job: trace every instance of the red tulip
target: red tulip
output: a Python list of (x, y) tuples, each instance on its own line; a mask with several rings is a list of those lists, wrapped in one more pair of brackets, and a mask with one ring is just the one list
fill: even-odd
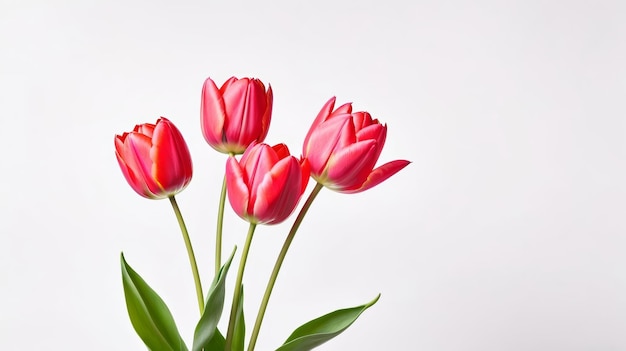
[(152, 199), (162, 199), (176, 194), (184, 189), (192, 179), (192, 163), (188, 148), (179, 130), (167, 119), (162, 117), (157, 120), (156, 124), (147, 123), (135, 126), (132, 132), (127, 132), (115, 136), (115, 142), (116, 156), (121, 169), (128, 183), (139, 195)]
[(223, 153), (241, 154), (252, 142), (262, 142), (267, 135), (271, 118), (273, 95), (270, 85), (266, 91), (264, 84), (258, 79), (245, 78), (239, 79), (231, 77), (218, 89), (213, 80), (207, 78), (203, 86), (201, 104), (201, 127), (205, 140), (216, 150)]
[(239, 216), (251, 223), (264, 224), (276, 224), (285, 220), (293, 211), (306, 187), (309, 177), (309, 170), (307, 160), (299, 160), (290, 154), (286, 145), (279, 144), (272, 147), (263, 143), (250, 145), (238, 162), (234, 156), (229, 157), (226, 168), (226, 177), (228, 196), (232, 207)]
[(389, 162), (375, 169), (373, 169), (381, 153), (386, 139), (387, 127), (374, 118), (367, 112), (352, 112), (351, 103), (347, 103), (332, 111), (336, 100), (334, 96), (322, 108), (306, 136), (303, 147), (303, 155), (310, 163), (311, 175), (316, 181), (333, 190), (344, 193), (357, 193), (371, 188), (381, 183), (411, 163), (405, 160), (397, 160)]

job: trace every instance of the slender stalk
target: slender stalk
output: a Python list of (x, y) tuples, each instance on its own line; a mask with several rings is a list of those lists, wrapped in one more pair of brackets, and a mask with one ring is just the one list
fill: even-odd
[(237, 315), (237, 314), (241, 292), (241, 287), (246, 263), (252, 239), (257, 224), (251, 223), (249, 229), (244, 246), (239, 267), (238, 273), (235, 284), (235, 289), (234, 291), (227, 334), (225, 341), (225, 350), (231, 350)]
[(218, 274), (221, 267), (222, 238), (224, 212), (226, 196), (226, 175), (224, 175), (222, 186), (218, 211), (217, 225), (216, 236), (215, 259), (215, 277)]
[(249, 345), (247, 351), (253, 351), (260, 331), (261, 326), (274, 285), (288, 250), (303, 219), (312, 203), (323, 186), (323, 185), (318, 182), (310, 194), (295, 220), (287, 236), (275, 263), (273, 270), (270, 277), (260, 306), (252, 333)]
[[(225, 208), (226, 194), (227, 189), (226, 180), (226, 175), (225, 173), (223, 180), (218, 211), (216, 235), (215, 260), (215, 276), (217, 276), (221, 267), (222, 241), (224, 209)], [(229, 157), (234, 157), (234, 153), (229, 153)]]
[(180, 210), (174, 196), (170, 196), (169, 199), (173, 208), (179, 224), (183, 237), (187, 251), (190, 263), (195, 284), (196, 293), (200, 312), (201, 316), (204, 311), (204, 301), (201, 283), (199, 275), (195, 257), (189, 235)]

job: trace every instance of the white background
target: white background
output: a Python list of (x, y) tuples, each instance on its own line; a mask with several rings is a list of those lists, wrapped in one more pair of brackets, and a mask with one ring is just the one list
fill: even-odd
[[(298, 233), (277, 284), (256, 349), (273, 350), (301, 323), (335, 309), (362, 304), (382, 292), (381, 300), (344, 333), (319, 350), (626, 350), (626, 4), (619, 1), (322, 1), (272, 3), (228, 1), (1, 1), (0, 15), (0, 350), (145, 350), (132, 328), (125, 311), (119, 264), (120, 251), (169, 304), (183, 336), (190, 344), (197, 314), (192, 278), (177, 224), (168, 201), (150, 201), (136, 195), (126, 183), (115, 160), (113, 137), (138, 123), (153, 122), (161, 115), (169, 118), (183, 131), (194, 160), (194, 179), (178, 198), (195, 246), (206, 289), (212, 277), (215, 217), (225, 158), (207, 146), (198, 127), (201, 84), (208, 75), (220, 84), (232, 75), (258, 77), (275, 89), (274, 112), (268, 143), (284, 142), (299, 156), (304, 135), (324, 101), (336, 94), (340, 103), (352, 101), (356, 110), (367, 110), (390, 127), (381, 162), (404, 158), (414, 162), (390, 180), (363, 194), (343, 195), (323, 189)], [(253, 320), (268, 274), (291, 221), (257, 230), (246, 272), (246, 315)], [(224, 252), (243, 242), (247, 225), (228, 209)]]

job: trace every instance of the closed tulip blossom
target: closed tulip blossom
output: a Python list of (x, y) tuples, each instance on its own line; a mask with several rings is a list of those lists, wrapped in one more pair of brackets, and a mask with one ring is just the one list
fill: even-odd
[(202, 91), (201, 104), (201, 127), (205, 140), (217, 151), (229, 154), (242, 154), (251, 143), (263, 141), (267, 135), (271, 119), (273, 96), (271, 86), (266, 90), (265, 85), (258, 79), (246, 78), (238, 79), (232, 76), (218, 89), (213, 80), (209, 78), (205, 80)]
[(260, 224), (276, 224), (282, 222), (292, 213), (307, 185), (309, 176), (309, 170), (307, 160), (299, 160), (290, 154), (286, 145), (280, 144), (271, 147), (263, 142), (249, 147), (238, 162), (232, 155), (228, 160), (226, 167), (226, 176), (228, 197), (232, 207), (239, 216), (251, 223)]
[(352, 112), (351, 103), (347, 103), (333, 110), (336, 100), (334, 96), (322, 108), (307, 134), (303, 147), (303, 155), (310, 163), (311, 176), (319, 183), (332, 190), (344, 193), (355, 193), (367, 190), (381, 183), (411, 163), (405, 160), (397, 160), (389, 162), (377, 168), (374, 168), (385, 143), (387, 127), (374, 118), (367, 112)]
[(124, 176), (129, 184), (139, 195), (151, 199), (160, 199), (172, 196), (183, 190), (190, 183), (192, 176), (192, 162), (187, 145), (182, 135), (172, 122), (162, 116), (153, 124), (148, 123), (136, 125), (132, 132), (127, 132), (115, 136), (115, 147), (117, 160)]

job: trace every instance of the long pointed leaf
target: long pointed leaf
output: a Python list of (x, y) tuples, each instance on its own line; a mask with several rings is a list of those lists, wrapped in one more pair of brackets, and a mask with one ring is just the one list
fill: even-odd
[(218, 329), (215, 329), (215, 332), (212, 337), (206, 345), (205, 344), (204, 350), (207, 351), (224, 351), (225, 349), (225, 338)]
[(338, 335), (348, 328), (365, 310), (373, 305), (379, 300), (380, 293), (375, 299), (365, 304), (356, 307), (338, 310), (335, 311), (308, 322), (296, 329), (287, 339), (283, 345), (275, 351), (308, 351), (324, 343)]
[[(221, 268), (217, 275), (214, 279), (207, 295), (205, 310), (198, 323), (194, 332), (193, 351), (200, 351), (204, 348), (207, 351), (212, 349), (208, 348), (213, 337), (217, 330), (217, 325), (221, 317), (223, 309), (225, 294), (225, 282), (228, 271), (236, 250), (236, 246), (232, 252), (231, 256)], [(218, 351), (223, 351), (223, 349)]]
[(157, 351), (188, 351), (178, 331), (174, 320), (168, 308), (164, 302), (158, 295), (127, 263), (122, 252), (121, 257), (121, 265), (124, 291), (127, 309), (132, 324), (136, 332), (150, 350)]

